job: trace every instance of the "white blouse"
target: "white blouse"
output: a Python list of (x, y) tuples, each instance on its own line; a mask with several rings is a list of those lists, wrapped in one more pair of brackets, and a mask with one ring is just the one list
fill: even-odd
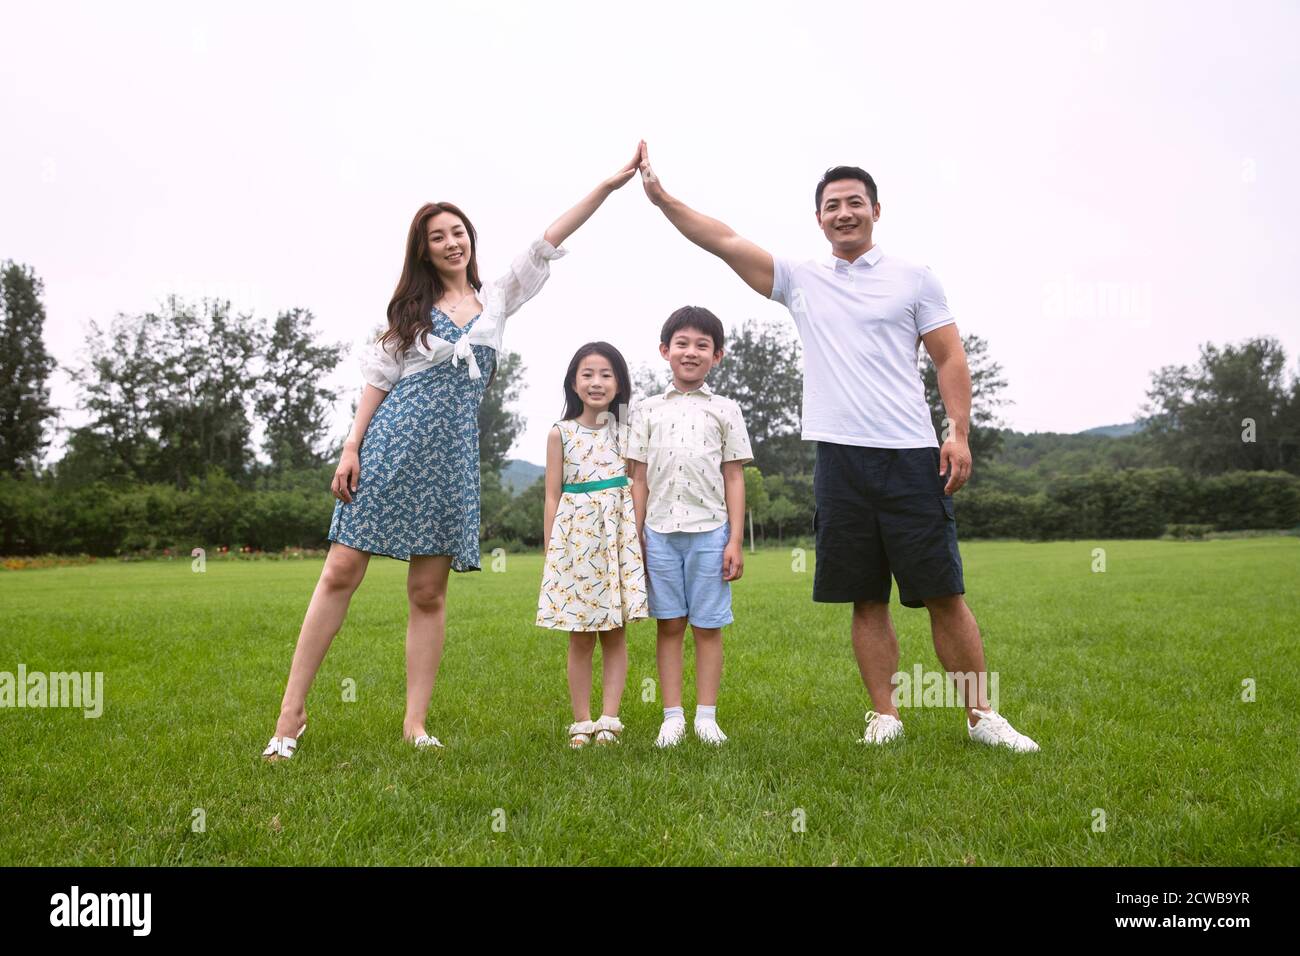
[(377, 341), (370, 341), (361, 352), (360, 363), (365, 382), (389, 392), (402, 377), (424, 370), (449, 359), (455, 364), (466, 362), (470, 379), (477, 379), (482, 376), (471, 346), (486, 345), (499, 352), (506, 319), (537, 293), (549, 278), (550, 260), (562, 257), (569, 250), (554, 246), (542, 236), (534, 240), (527, 249), (514, 260), (508, 273), (498, 279), (486, 282), (477, 293), (483, 310), (468, 333), (461, 335), (454, 344), (433, 334), (417, 336), (413, 344), (401, 355), (395, 354), (396, 343), (383, 346)]

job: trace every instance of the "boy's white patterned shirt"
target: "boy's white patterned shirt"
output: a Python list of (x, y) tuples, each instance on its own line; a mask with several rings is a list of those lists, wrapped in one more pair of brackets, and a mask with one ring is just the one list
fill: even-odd
[(662, 394), (646, 397), (635, 404), (630, 412), (626, 458), (645, 463), (649, 491), (645, 525), (660, 533), (713, 531), (728, 520), (721, 464), (725, 462), (753, 460), (750, 442), (739, 406), (732, 400), (713, 393), (705, 382), (697, 389), (684, 393), (671, 384)]

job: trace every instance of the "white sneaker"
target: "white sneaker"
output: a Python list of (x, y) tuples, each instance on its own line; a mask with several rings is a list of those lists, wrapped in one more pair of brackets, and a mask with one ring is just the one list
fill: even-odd
[(695, 734), (704, 743), (719, 746), (728, 739), (715, 720), (701, 720), (697, 719), (694, 723)]
[(686, 732), (685, 717), (667, 717), (661, 725), (655, 745), (660, 748), (676, 747), (684, 739)]
[(901, 721), (892, 715), (882, 714), (869, 710), (866, 714), (866, 724), (864, 736), (860, 742), (868, 744), (883, 744), (903, 735), (903, 726)]
[(986, 711), (977, 711), (981, 716), (979, 721), (973, 726), (967, 721), (968, 736), (972, 740), (991, 746), (1005, 746), (1017, 752), (1036, 752), (1040, 749), (1038, 744), (1029, 737), (1015, 730), (1006, 719), (990, 709)]

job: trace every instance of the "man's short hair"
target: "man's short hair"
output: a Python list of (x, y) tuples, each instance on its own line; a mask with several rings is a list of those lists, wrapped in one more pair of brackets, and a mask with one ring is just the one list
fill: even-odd
[(725, 337), (725, 332), (721, 321), (708, 309), (696, 306), (685, 306), (673, 312), (663, 326), (661, 332), (661, 345), (668, 346), (675, 335), (684, 329), (692, 329), (707, 335), (712, 339), (714, 354), (723, 349)]
[(856, 166), (837, 166), (827, 169), (817, 186), (815, 195), (816, 211), (820, 214), (823, 194), (826, 185), (832, 182), (841, 180), (854, 179), (863, 183), (873, 206), (878, 202), (877, 186), (871, 175), (861, 168)]

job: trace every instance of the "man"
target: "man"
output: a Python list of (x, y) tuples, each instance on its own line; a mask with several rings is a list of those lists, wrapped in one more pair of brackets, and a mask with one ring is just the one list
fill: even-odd
[[(651, 166), (643, 143), (639, 170), (647, 196), (686, 238), (725, 261), (754, 291), (789, 307), (804, 347), (803, 439), (817, 441), (814, 524), (817, 552), (813, 600), (853, 604), (852, 641), (860, 672), (875, 709), (868, 713), (864, 742), (883, 745), (904, 731), (891, 695), (900, 652), (889, 612), (890, 574), (897, 580), (903, 605), (928, 609), (936, 653), (945, 670), (954, 676), (967, 711), (967, 731), (971, 740), (1024, 752), (1040, 748), (987, 705), (984, 651), (977, 623), (966, 603), (951, 497), (970, 477), (972, 460), (968, 444), (971, 386), (965, 353), (939, 281), (929, 269), (883, 253), (872, 238), (881, 211), (874, 179), (858, 166), (828, 169), (815, 190), (815, 215), (832, 253), (822, 260), (802, 262), (778, 258), (667, 194)], [(916, 360), (920, 342), (934, 361), (948, 421), (942, 448), (935, 437)]]

